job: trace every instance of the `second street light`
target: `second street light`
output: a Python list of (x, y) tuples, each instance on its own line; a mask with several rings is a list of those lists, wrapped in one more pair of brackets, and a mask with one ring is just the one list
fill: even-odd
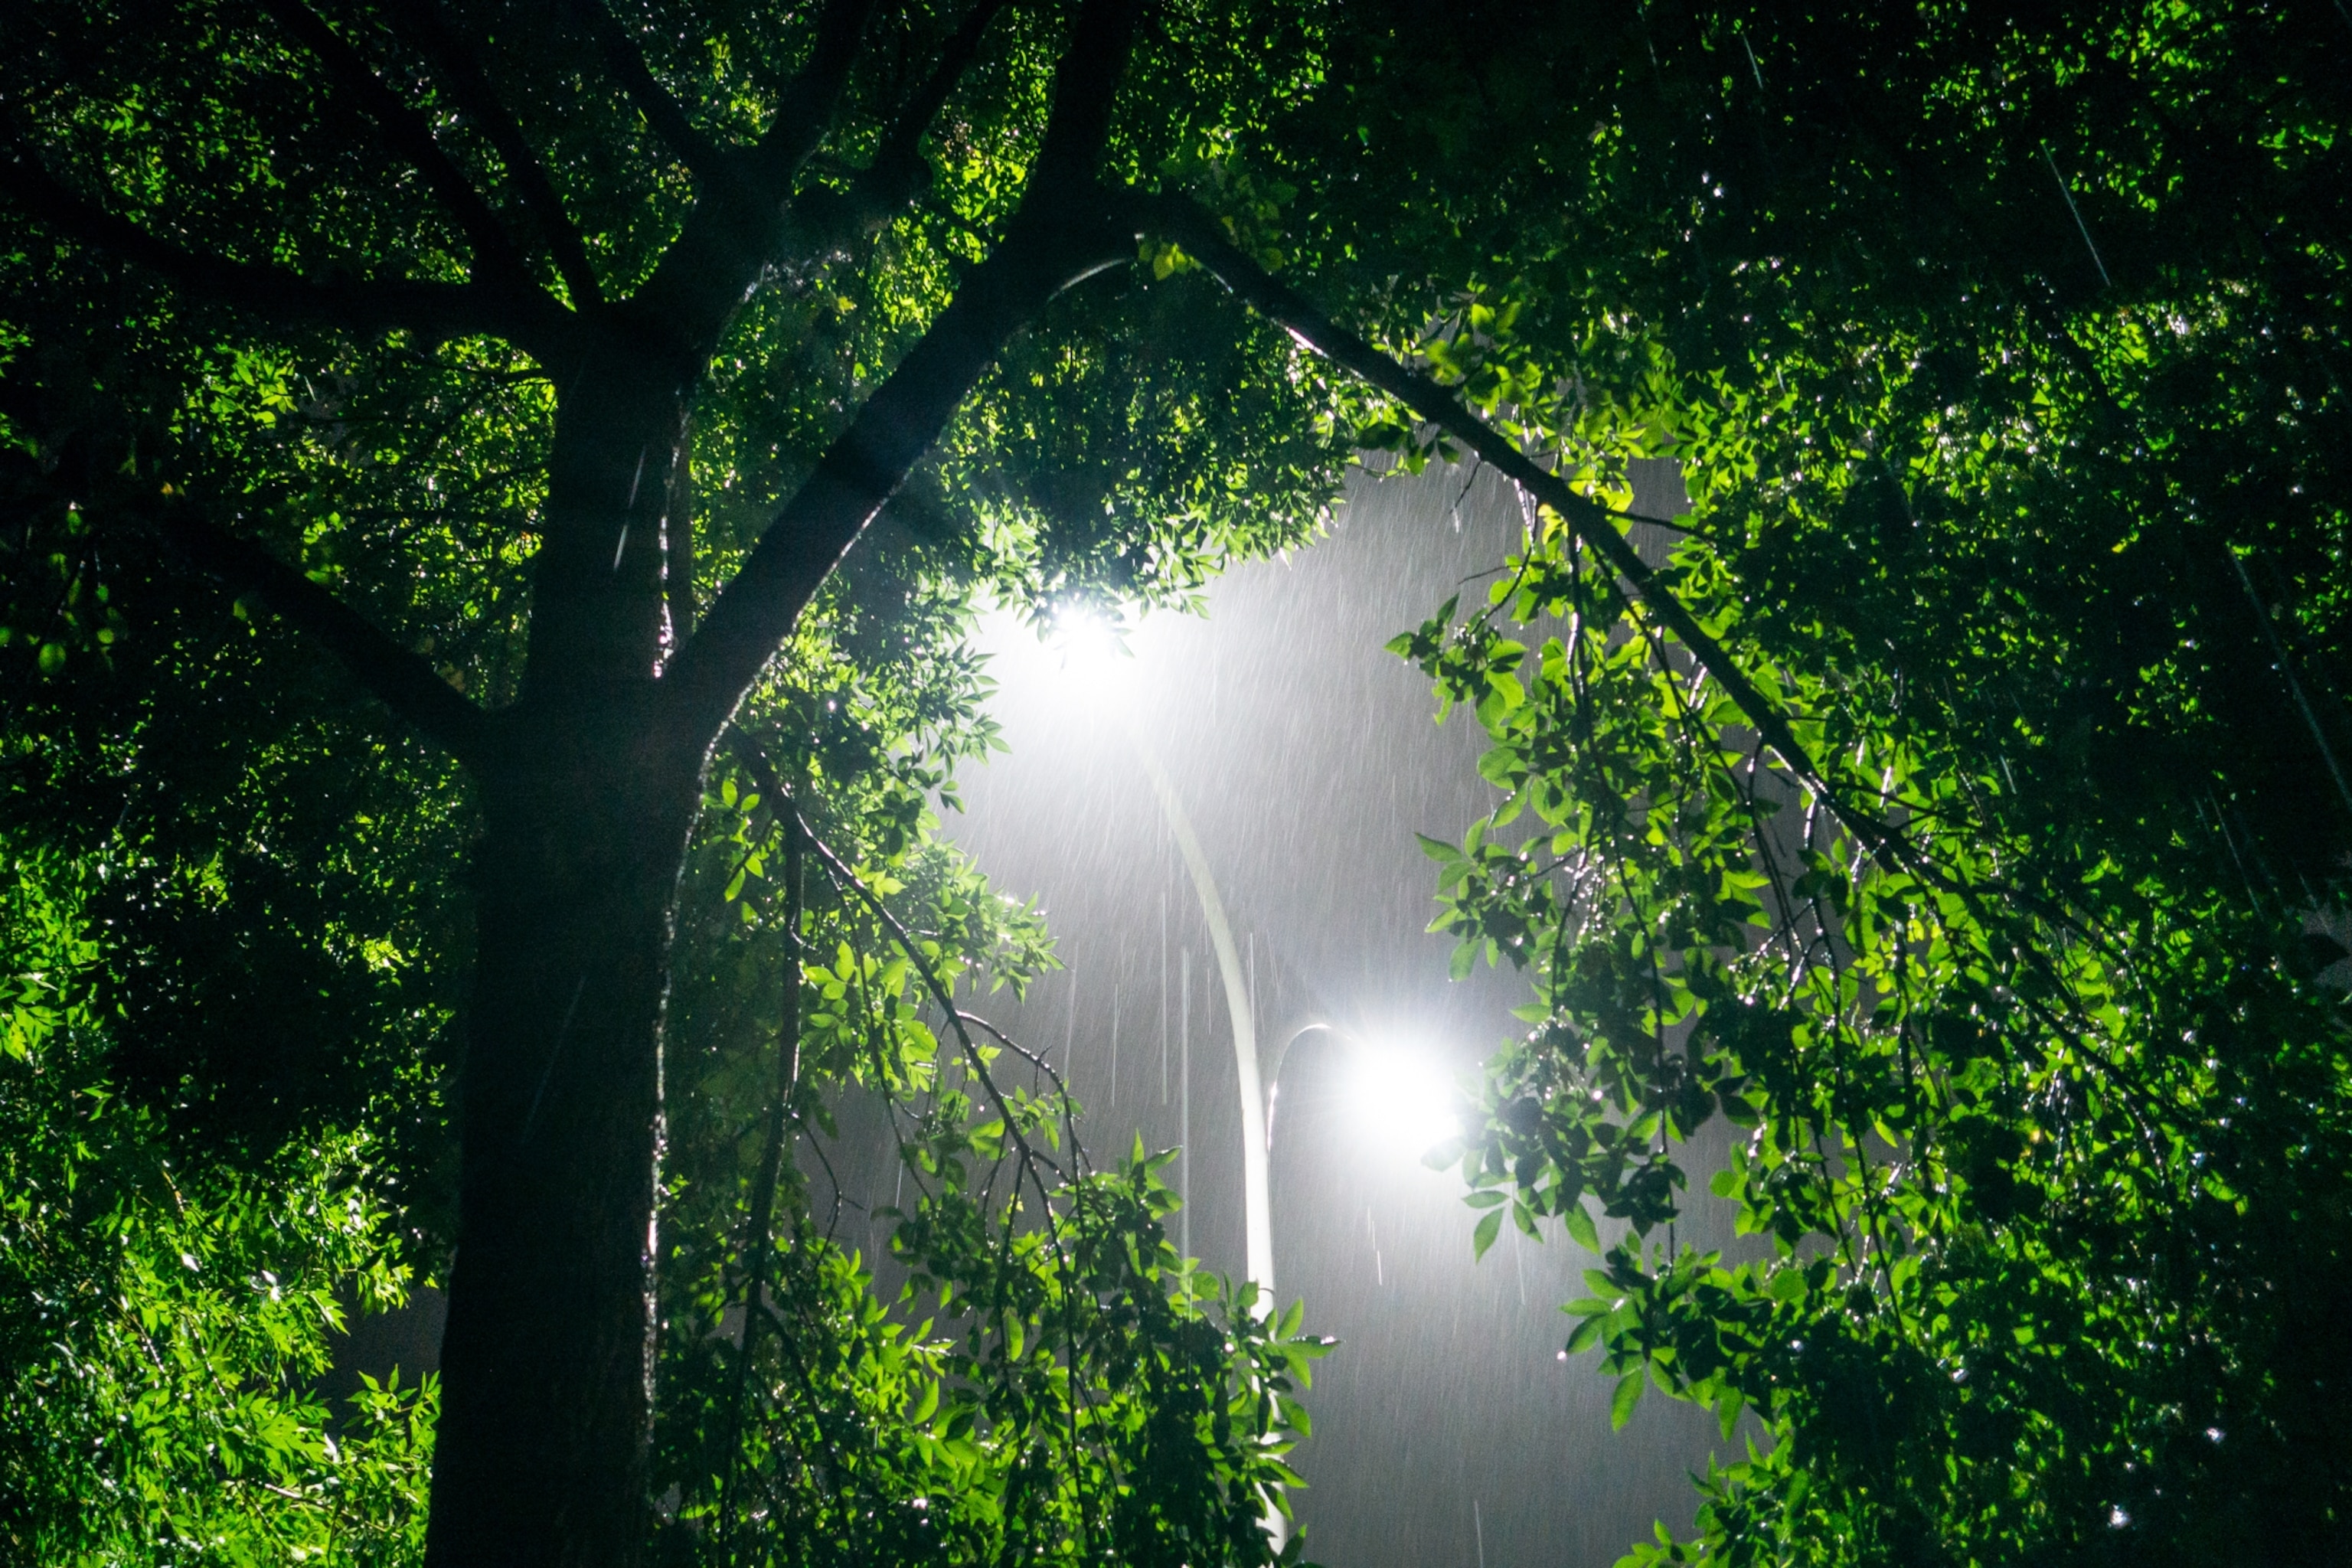
[[(1253, 993), (1216, 879), (1167, 769), (1132, 721), (1116, 677), (1127, 652), (1108, 622), (1080, 611), (1058, 617), (1053, 631), (1064, 674), (1086, 691), (1122, 734), (1144, 772), (1192, 881), (1217, 963), (1231, 1022), (1241, 1113), (1246, 1278), (1258, 1288), (1255, 1310), (1261, 1316), (1272, 1310), (1275, 1289), (1269, 1169), (1276, 1072), (1262, 1072)], [(1351, 1049), (1349, 1108), (1367, 1133), (1380, 1143), (1407, 1146), (1415, 1157), (1458, 1129), (1450, 1109), (1454, 1088), (1440, 1070), (1415, 1055), (1380, 1047), (1330, 1025), (1317, 1022), (1286, 1038), (1274, 1067), (1301, 1037), (1318, 1033), (1342, 1039)]]
[(1328, 1023), (1313, 1021), (1293, 1031), (1274, 1055), (1270, 1070), (1265, 1130), (1269, 1152), (1277, 1129), (1285, 1069), (1299, 1043), (1311, 1037), (1337, 1042), (1349, 1050), (1349, 1075), (1342, 1090), (1351, 1120), (1374, 1144), (1401, 1150), (1415, 1160), (1435, 1145), (1460, 1133), (1460, 1121), (1454, 1109), (1455, 1089), (1444, 1071), (1421, 1056), (1373, 1043), (1349, 1030)]
[[(1246, 1279), (1256, 1288), (1252, 1310), (1262, 1319), (1271, 1314), (1276, 1300), (1269, 1173), (1276, 1073), (1261, 1074), (1253, 991), (1215, 877), (1171, 776), (1135, 722), (1118, 676), (1127, 651), (1108, 622), (1082, 610), (1057, 616), (1052, 635), (1063, 673), (1120, 732), (1145, 773), (1193, 887), (1222, 979), (1231, 1024), (1241, 1117)], [(1284, 1043), (1275, 1066), (1299, 1039), (1315, 1033), (1340, 1039), (1351, 1046), (1350, 1110), (1374, 1141), (1408, 1147), (1415, 1157), (1458, 1129), (1451, 1110), (1452, 1085), (1424, 1058), (1370, 1045), (1352, 1034), (1318, 1022), (1294, 1032)], [(1288, 1538), (1287, 1519), (1271, 1498), (1265, 1517), (1278, 1550)]]

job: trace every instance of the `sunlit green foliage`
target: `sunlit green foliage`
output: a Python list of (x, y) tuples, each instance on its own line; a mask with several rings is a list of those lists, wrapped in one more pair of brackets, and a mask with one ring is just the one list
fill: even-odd
[(306, 1562), (373, 1566), (416, 1561), (423, 1522), (415, 1505), (430, 1455), (435, 1392), (430, 1382), (370, 1384), (334, 1421), (310, 1389), (352, 1303), (376, 1310), (403, 1299), (409, 1284), (370, 1171), (382, 1142), (365, 1131), (326, 1132), (314, 1146), (251, 1171), (176, 1159), (152, 1110), (125, 1100), (108, 1076), (110, 1017), (95, 998), (100, 947), (89, 935), (86, 876), (54, 857), (13, 860), (0, 910), (0, 1538), (11, 1561), (62, 1564)]

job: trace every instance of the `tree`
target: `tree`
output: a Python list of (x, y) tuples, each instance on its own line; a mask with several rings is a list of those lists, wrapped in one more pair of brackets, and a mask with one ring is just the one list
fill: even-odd
[[(936, 756), (959, 748), (970, 674), (879, 699), (825, 661), (824, 644), (922, 634), (920, 593), (887, 607), (839, 600), (782, 689), (744, 710), (746, 696), (887, 500), (965, 583), (992, 577), (1034, 600), (1108, 581), (1146, 595), (1181, 594), (1218, 554), (1298, 538), (1328, 490), (1336, 449), (1307, 419), (1256, 416), (1301, 401), (1279, 333), (1191, 329), (1197, 287), (1055, 300), (1136, 250), (1134, 203), (1118, 183), (1190, 147), (1189, 115), (1223, 122), (1218, 94), (1299, 53), (1282, 21), (1170, 14), (1135, 52), (1136, 7), (879, 16), (845, 3), (814, 15), (688, 15), (633, 29), (594, 6), (449, 16), (157, 6), (20, 11), (12, 21), (17, 443), (27, 574), (10, 620), (44, 674), (155, 635), (111, 602), (144, 530), (293, 626), (466, 775), (469, 803), (453, 807), (446, 768), (401, 755), (457, 821), (479, 814), (457, 1118), (463, 1132), (428, 1554), (436, 1561), (637, 1561), (647, 1537), (664, 1007), (679, 877), (698, 823), (750, 846), (727, 894), (772, 856), (797, 868), (780, 911), (785, 1048), (752, 1195), (763, 1259), (803, 1039), (801, 997), (853, 994), (890, 1026), (879, 1076), (930, 1074), (912, 1000), (929, 988), (993, 1117), (943, 1093), (912, 1157), (955, 1188), (973, 1153), (1006, 1155), (1039, 1205), (994, 1265), (959, 1233), (908, 1238), (917, 1266), (992, 1310), (996, 1370), (1026, 1366), (1013, 1285), (1101, 1362), (1060, 1396), (1074, 1444), (1177, 1466), (1164, 1498), (1130, 1474), (1108, 1527), (1129, 1552), (1264, 1552), (1257, 1527), (1300, 1348), (1265, 1350), (1276, 1327), (1238, 1306), (1204, 1342), (1196, 1287), (1168, 1301), (1150, 1163), (1045, 1190), (1039, 1149), (1055, 1112), (999, 1092), (947, 993), (967, 953), (995, 954), (1007, 924), (933, 861), (921, 889), (953, 923), (918, 941), (885, 906)], [(1047, 1384), (985, 1412), (1012, 1443), (1003, 1512), (1062, 1508), (1086, 1477), (1034, 1426)], [(850, 949), (826, 978), (810, 959), (804, 876), (831, 882), (833, 911), (905, 950), (898, 964)], [(982, 1369), (926, 1350), (898, 1384)], [(706, 818), (713, 752), (732, 721), (740, 735)], [(919, 1224), (981, 1224), (951, 1190)], [(859, 1282), (835, 1271), (799, 1281), (831, 1301)], [(53, 730), (31, 724), (30, 760), (54, 764)], [(748, 1300), (788, 1293), (754, 1264)], [(873, 1352), (903, 1330), (851, 1322)], [(1081, 1324), (1097, 1287), (1123, 1306)], [(1116, 93), (1139, 130), (1111, 134)], [(762, 1312), (739, 1331), (748, 1369)]]

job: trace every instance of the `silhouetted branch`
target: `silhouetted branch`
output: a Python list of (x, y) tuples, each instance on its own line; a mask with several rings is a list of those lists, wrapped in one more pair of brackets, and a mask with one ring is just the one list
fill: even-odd
[(396, 14), (431, 57), (462, 111), (497, 152), (525, 205), (530, 208), (555, 265), (575, 301), (586, 307), (601, 302), (600, 285), (580, 235), (566, 213), (546, 170), (499, 95), (474, 51), (456, 34), (438, 5), (425, 1)]
[(1171, 238), (1252, 308), (1287, 329), (1304, 344), (1373, 385), (1456, 439), (1560, 516), (1577, 540), (1600, 554), (1733, 700), (1748, 720), (1801, 777), (1823, 789), (1833, 810), (1874, 849), (1887, 847), (1892, 832), (1868, 815), (1850, 810), (1829, 785), (1781, 712), (1748, 678), (1736, 660), (1641, 559), (1608, 509), (1572, 489), (1465, 407), (1454, 395), (1346, 330), (1234, 245), (1214, 215), (1192, 202), (1174, 197), (1138, 197), (1136, 209), (1146, 226)]
[(809, 59), (785, 89), (772, 121), (745, 159), (750, 200), (771, 209), (748, 215), (757, 219), (772, 219), (789, 195), (793, 178), (832, 122), (874, 0), (828, 0), (818, 18), (815, 38)]
[(691, 124), (682, 106), (652, 74), (638, 46), (599, 0), (566, 0), (566, 9), (583, 26), (614, 77), (657, 136), (706, 188), (717, 190), (727, 181), (725, 150)]
[(443, 152), (425, 120), (386, 85), (352, 45), (299, 0), (263, 0), (266, 6), (298, 41), (321, 61), (339, 89), (376, 124), (391, 150), (415, 166), (467, 237), (478, 266), (502, 276), (511, 285), (528, 286), (528, 273), (508, 231), (466, 174)]
[[(777, 1074), (768, 1107), (766, 1140), (754, 1184), (746, 1251), (751, 1267), (744, 1297), (745, 1319), (742, 1342), (736, 1356), (727, 1412), (727, 1439), (720, 1489), (719, 1535), (725, 1541), (730, 1521), (745, 1399), (760, 1318), (773, 1255), (773, 1205), (784, 1160), (785, 1146), (797, 1119), (791, 1107), (799, 1074), (800, 995), (803, 972), (800, 924), (804, 897), (803, 858), (796, 811), (784, 820), (787, 960), (784, 968), (782, 1014), (777, 1033)], [(790, 810), (789, 798), (779, 803)]]
[(1109, 129), (1111, 113), (1142, 6), (1141, 0), (1087, 0), (1077, 19), (1069, 50), (1057, 64), (1053, 101), (1035, 171), (1031, 177), (1033, 190), (1066, 194), (1095, 187), (1095, 173)]
[(795, 815), (804, 844), (814, 850), (845, 903), (850, 894), (865, 904), (908, 961), (933, 1000), (947, 1017), (967, 1067), (980, 1083), (1006, 1130), (1006, 1139), (1019, 1152), (1024, 1173), (1034, 1181), (1041, 1201), (1050, 1215), (1051, 1198), (1035, 1171), (1041, 1166), (1063, 1175), (1060, 1165), (1038, 1152), (1024, 1133), (1012, 1106), (990, 1073), (984, 1058), (965, 1026), (967, 1021), (981, 1023), (1002, 1040), (1006, 1037), (981, 1020), (955, 1007), (950, 988), (907, 927), (845, 863)]
[[(1052, 1085), (1055, 1106), (1072, 1150), (1072, 1169), (1076, 1174), (1084, 1175), (1087, 1163), (1084, 1147), (1078, 1138), (1072, 1105), (1073, 1100), (1063, 1075), (1040, 1053), (1021, 1045), (1000, 1027), (981, 1016), (968, 1011), (960, 1011), (958, 1016), (965, 1023), (978, 1026), (1009, 1050), (1029, 1063), (1036, 1074), (1040, 1074)], [(1045, 1163), (1066, 1181), (1070, 1176), (1057, 1163), (1046, 1159)]]
[(647, 319), (661, 322), (674, 342), (705, 352), (761, 274), (789, 249), (788, 197), (800, 168), (824, 138), (847, 79), (872, 0), (830, 0), (818, 18), (817, 36), (808, 62), (783, 91), (774, 121), (754, 147), (716, 150), (694, 210), (634, 300)]
[(63, 237), (103, 248), (163, 276), (193, 295), (283, 323), (331, 326), (360, 333), (405, 328), (438, 338), (483, 334), (505, 337), (541, 358), (568, 326), (566, 315), (551, 299), (534, 290), (521, 296), (482, 283), (454, 284), (409, 280), (315, 282), (281, 268), (235, 261), (184, 248), (89, 201), (21, 153), (0, 163), (0, 186), (24, 208)]
[(404, 720), (471, 766), (479, 763), (488, 723), (484, 712), (446, 682), (425, 659), (403, 647), (316, 582), (254, 543), (228, 532), (182, 504), (170, 509), (163, 518), (163, 531), (195, 563), (239, 591), (257, 594), (274, 613), (322, 643), (360, 683)]
[(985, 33), (1004, 6), (1005, 0), (979, 0), (943, 47), (930, 75), (901, 108), (871, 165), (877, 169), (895, 161), (911, 159), (917, 154), (920, 140), (977, 56)]
[(1032, 183), (1001, 247), (970, 273), (950, 303), (865, 405), (769, 527), (665, 675), (663, 700), (675, 741), (699, 749), (708, 747), (829, 573), (934, 440), (1004, 342), (1065, 287), (1133, 255), (1133, 228), (1114, 222), (1112, 204), (1092, 178), (1135, 26), (1137, 0), (1092, 0), (1080, 15), (1071, 47), (1057, 68), (1055, 103)]
[(848, 193), (822, 192), (838, 210), (823, 215), (819, 224), (825, 232), (817, 248), (828, 248), (856, 229), (884, 222), (928, 187), (929, 171), (921, 155), (921, 140), (975, 58), (986, 30), (1004, 7), (1005, 0), (979, 0), (942, 48), (930, 74), (900, 108), (872, 159), (856, 175)]

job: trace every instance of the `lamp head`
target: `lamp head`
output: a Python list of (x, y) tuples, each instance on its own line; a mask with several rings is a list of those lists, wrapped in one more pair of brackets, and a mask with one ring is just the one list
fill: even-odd
[(1461, 1134), (1460, 1122), (1454, 1110), (1455, 1091), (1447, 1075), (1425, 1054), (1410, 1053), (1389, 1046), (1368, 1044), (1355, 1054), (1351, 1066), (1350, 1100), (1354, 1121), (1381, 1147), (1396, 1150), (1416, 1161), (1439, 1143)]
[(1079, 600), (1067, 600), (1054, 608), (1046, 621), (1045, 640), (1055, 656), (1063, 679), (1092, 701), (1108, 701), (1123, 685), (1133, 658), (1125, 642), (1122, 627), (1100, 608)]

